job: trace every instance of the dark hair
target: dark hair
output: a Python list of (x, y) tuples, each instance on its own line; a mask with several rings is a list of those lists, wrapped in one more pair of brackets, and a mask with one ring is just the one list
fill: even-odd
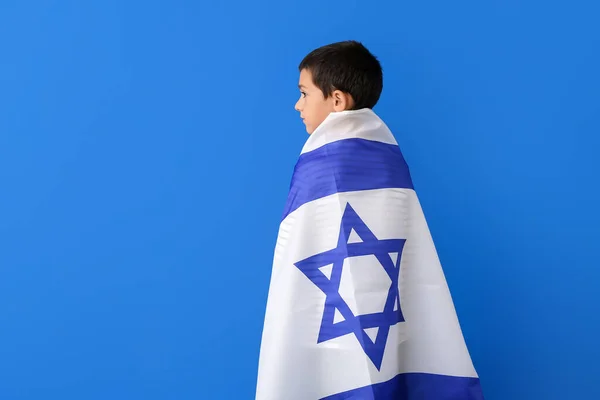
[(314, 84), (321, 90), (327, 99), (334, 90), (340, 90), (351, 95), (355, 103), (353, 109), (373, 108), (379, 100), (383, 87), (383, 74), (381, 66), (376, 57), (363, 45), (359, 42), (350, 40), (334, 43), (317, 48), (308, 54), (301, 62), (299, 66), (300, 71), (305, 69), (311, 72)]

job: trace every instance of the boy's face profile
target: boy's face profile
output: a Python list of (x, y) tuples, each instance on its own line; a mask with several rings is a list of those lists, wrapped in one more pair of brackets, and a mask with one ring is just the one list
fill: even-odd
[(298, 86), (301, 93), (300, 97), (295, 106), (295, 109), (300, 112), (300, 116), (304, 122), (308, 134), (312, 134), (314, 130), (318, 127), (333, 110), (332, 103), (324, 98), (323, 92), (313, 83), (312, 74), (309, 70), (303, 69), (300, 73), (299, 83)]
[(312, 78), (312, 74), (308, 69), (303, 69), (300, 73), (299, 82), (298, 86), (301, 92), (301, 96), (295, 105), (295, 109), (300, 112), (300, 115), (305, 125), (308, 134), (312, 134), (317, 127), (325, 120), (330, 113), (345, 110), (352, 104), (352, 100), (349, 95), (336, 90), (326, 99), (323, 93), (314, 83)]

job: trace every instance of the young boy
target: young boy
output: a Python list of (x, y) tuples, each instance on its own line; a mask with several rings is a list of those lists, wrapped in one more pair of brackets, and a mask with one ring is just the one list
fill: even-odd
[(259, 361), (256, 400), (378, 399), (483, 400), (480, 383), (463, 338), (443, 272), (405, 161), (393, 135), (372, 109), (378, 101), (383, 87), (381, 66), (375, 57), (359, 42), (347, 41), (324, 46), (308, 54), (301, 63), (299, 85), (301, 96), (296, 105), (309, 135), (295, 169), (276, 244)]

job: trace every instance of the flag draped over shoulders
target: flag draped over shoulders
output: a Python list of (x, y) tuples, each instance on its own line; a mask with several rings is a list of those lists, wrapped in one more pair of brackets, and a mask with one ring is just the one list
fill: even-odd
[(441, 265), (410, 176), (409, 170), (396, 141), (384, 122), (370, 109), (331, 113), (308, 139), (297, 162), (276, 243), (260, 353), (256, 400), (327, 400), (350, 399), (373, 400), (411, 399), (434, 400), (483, 400), (479, 379), (468, 352)]

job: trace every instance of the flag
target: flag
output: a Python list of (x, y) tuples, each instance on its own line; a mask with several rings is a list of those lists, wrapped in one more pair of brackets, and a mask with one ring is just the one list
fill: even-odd
[(377, 400), (483, 400), (480, 382), (465, 342), (445, 277), (405, 160), (394, 137), (384, 122), (370, 108), (332, 113), (309, 137), (296, 164), (275, 247), (259, 360), (256, 400), (339, 400), (344, 399)]

